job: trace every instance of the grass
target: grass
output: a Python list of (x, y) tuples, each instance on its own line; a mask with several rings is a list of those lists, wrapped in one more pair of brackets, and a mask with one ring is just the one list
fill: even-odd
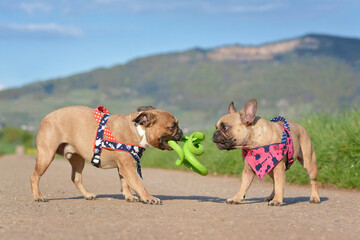
[[(318, 181), (322, 184), (328, 184), (343, 188), (360, 188), (360, 109), (353, 109), (333, 116), (326, 114), (315, 114), (303, 119), (298, 122), (305, 127), (313, 143), (316, 153), (318, 169)], [(243, 168), (243, 164), (241, 156), (241, 150), (221, 151), (216, 148), (215, 144), (211, 142), (212, 135), (214, 130), (210, 131), (205, 131), (206, 137), (203, 143), (205, 149), (205, 153), (197, 159), (208, 168), (210, 174), (215, 174), (240, 176)], [(178, 167), (174, 164), (178, 154), (172, 151), (163, 151), (155, 149), (148, 149), (145, 153), (142, 162), (143, 166), (182, 170), (189, 170), (183, 166)], [(287, 173), (287, 182), (299, 184), (309, 184), (309, 178), (305, 169), (296, 161)]]
[(11, 143), (1, 142), (0, 145), (0, 156), (3, 155), (7, 154), (11, 154), (15, 153), (15, 149), (16, 147), (15, 145)]
[[(314, 115), (302, 121), (302, 125), (306, 128), (314, 144), (319, 170), (319, 181), (323, 183), (330, 184), (344, 188), (360, 188), (360, 109), (354, 109), (349, 111), (341, 113), (336, 116), (331, 116), (324, 114)], [(294, 182), (300, 183), (304, 181), (302, 176), (299, 180), (289, 178)]]
[(8, 126), (4, 128), (0, 128), (0, 155), (9, 154), (11, 154), (15, 153), (16, 146), (19, 145), (23, 145), (27, 148), (31, 147), (34, 141), (34, 135), (26, 131), (16, 128)]

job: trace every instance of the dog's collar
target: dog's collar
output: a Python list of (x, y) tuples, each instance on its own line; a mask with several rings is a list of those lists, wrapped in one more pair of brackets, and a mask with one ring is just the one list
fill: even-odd
[[(103, 106), (99, 106), (98, 108), (94, 109), (93, 113), (94, 113), (95, 118), (99, 124), (96, 135), (94, 146), (94, 153), (91, 162), (94, 166), (99, 167), (100, 161), (100, 156), (103, 148), (111, 150), (122, 151), (130, 153), (137, 163), (137, 171), (140, 177), (142, 178), (140, 159), (142, 155), (145, 150), (143, 147), (135, 145), (122, 143), (123, 142), (118, 142), (115, 138), (111, 133), (106, 123), (109, 119), (110, 115), (109, 111)], [(102, 117), (101, 112), (105, 113)]]
[(280, 116), (271, 119), (272, 122), (284, 121), (284, 125), (279, 124), (283, 129), (283, 133), (281, 142), (256, 148), (250, 149), (243, 149), (242, 152), (244, 158), (252, 168), (258, 177), (261, 179), (276, 166), (278, 162), (282, 160), (287, 153), (287, 168), (289, 168), (294, 161), (293, 156), (293, 144), (292, 139), (290, 133), (290, 127), (285, 118)]

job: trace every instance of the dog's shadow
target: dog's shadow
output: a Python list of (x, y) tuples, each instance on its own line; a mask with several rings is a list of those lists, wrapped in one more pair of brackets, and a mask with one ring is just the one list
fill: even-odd
[[(200, 202), (206, 202), (223, 203), (227, 200), (226, 199), (217, 197), (201, 196), (178, 196), (158, 195), (154, 195), (154, 197), (156, 197), (162, 200), (162, 201), (175, 200), (196, 200)], [(121, 194), (99, 194), (101, 195), (97, 195), (97, 199), (109, 199), (125, 200), (124, 196)], [(59, 200), (71, 200), (84, 199), (84, 197), (82, 196), (76, 196), (78, 197), (58, 198), (53, 198), (49, 199), (50, 201)]]
[[(193, 196), (179, 196), (159, 195), (154, 195), (154, 197), (156, 197), (162, 200), (162, 201), (181, 200), (196, 200), (200, 202), (206, 202), (223, 203), (227, 200), (222, 198), (217, 197), (203, 196), (197, 196), (199, 195)], [(101, 199), (102, 198), (110, 198), (122, 200), (125, 200), (124, 196), (120, 194), (102, 194), (97, 196), (97, 198)]]
[(199, 202), (210, 202), (219, 203), (223, 203), (227, 200), (226, 199), (217, 197), (205, 196), (194, 195), (192, 196), (176, 196), (160, 195), (155, 196), (159, 198), (162, 200), (196, 200)]
[[(309, 197), (296, 197), (292, 198), (284, 198), (283, 203), (284, 201), (284, 206), (289, 205), (291, 205), (304, 202), (309, 202)], [(327, 197), (320, 197), (320, 202), (325, 202), (329, 200), (329, 198)]]
[[(199, 202), (225, 203), (227, 199), (223, 198), (207, 196), (200, 196), (196, 195), (188, 196), (180, 196), (158, 195), (153, 195), (156, 197), (162, 200), (162, 201), (181, 200), (195, 200)], [(284, 198), (283, 202), (284, 202), (283, 206), (286, 206), (309, 201), (309, 197), (296, 197), (292, 198)], [(125, 200), (124, 196), (121, 194), (101, 194), (97, 196), (97, 199), (105, 199), (109, 198), (121, 200)], [(253, 204), (258, 203), (264, 203), (265, 199), (266, 198), (245, 198), (243, 202), (241, 202), (241, 205)], [(76, 197), (62, 198), (58, 198), (48, 199), (51, 200), (57, 200), (84, 199), (84, 197), (82, 196), (78, 196)], [(330, 199), (326, 197), (322, 197), (320, 198), (321, 202), (325, 202), (329, 200)]]
[[(305, 202), (309, 202), (309, 197), (296, 197), (292, 198), (284, 198), (283, 201), (283, 205), (281, 206), (287, 206), (299, 203)], [(241, 202), (242, 206), (244, 203), (245, 205), (248, 204), (261, 203), (265, 203), (265, 198), (245, 198), (243, 202)], [(326, 197), (321, 197), (320, 200), (322, 202), (328, 201), (330, 199)]]
[[(199, 202), (206, 202), (221, 203), (225, 203), (227, 199), (223, 198), (207, 196), (191, 195), (193, 196), (179, 196), (159, 195), (153, 195), (156, 197), (162, 200), (162, 201), (181, 200), (196, 200)], [(293, 198), (284, 198), (283, 203), (284, 201), (284, 206), (291, 205), (304, 202), (309, 202), (309, 197), (295, 197)], [(240, 204), (248, 204), (263, 203), (265, 202), (265, 198), (245, 198), (243, 202)], [(116, 194), (113, 194), (109, 195), (99, 195), (98, 198), (111, 198), (124, 200), (126, 199), (122, 196), (124, 195)], [(321, 202), (325, 202), (329, 200), (330, 199), (326, 197), (322, 197), (320, 198)]]

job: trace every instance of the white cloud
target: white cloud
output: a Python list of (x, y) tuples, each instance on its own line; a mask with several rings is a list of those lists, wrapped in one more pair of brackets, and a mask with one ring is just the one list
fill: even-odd
[(73, 26), (67, 26), (61, 25), (54, 23), (49, 23), (45, 24), (0, 24), (0, 37), (31, 37), (36, 38), (63, 37), (79, 38), (83, 36), (83, 32), (80, 28)]
[(42, 2), (30, 2), (32, 3), (27, 2), (23, 2), (19, 4), (20, 9), (21, 9), (27, 12), (27, 13), (32, 15), (33, 14), (37, 11), (41, 12), (48, 13), (52, 10), (52, 6), (49, 5)]
[(244, 4), (225, 4), (217, 5), (219, 4), (207, 3), (203, 2), (198, 4), (198, 5), (195, 9), (208, 13), (218, 14), (225, 13), (223, 14), (230, 13), (248, 13), (265, 12), (275, 10), (282, 7), (282, 4), (276, 3), (264, 3), (254, 4), (250, 5), (246, 3)]
[(0, 91), (4, 90), (5, 88), (0, 82)]
[(255, 6), (246, 5), (248, 6), (243, 5), (235, 6), (230, 7), (232, 8), (227, 9), (229, 13), (230, 12), (264, 12), (274, 10), (279, 8), (283, 5), (279, 4), (275, 4), (269, 3), (271, 4), (267, 4)]
[(276, 9), (282, 7), (282, 4), (277, 1), (274, 1), (270, 3), (266, 1), (258, 1), (249, 5), (249, 1), (219, 1), (189, 0), (177, 1), (157, 0), (153, 1), (141, 0), (93, 0), (93, 3), (98, 6), (103, 7), (111, 7), (112, 10), (117, 9), (122, 11), (139, 12), (162, 12), (182, 10), (188, 10), (213, 14), (224, 13), (249, 13), (271, 11)]
[(184, 11), (190, 11), (194, 13), (217, 14), (254, 14), (268, 12), (276, 12), (280, 10), (288, 12), (290, 10), (302, 12), (303, 11), (334, 11), (339, 8), (349, 8), (358, 2), (358, 0), (321, 0), (317, 1), (305, 0), (294, 1), (286, 0), (255, 0), (251, 1), (247, 0), (178, 0), (174, 1), (164, 0), (78, 0), (31, 0), (4, 0), (0, 2), (0, 6), (10, 11), (15, 8), (25, 12), (30, 15), (35, 15), (41, 13), (65, 15), (76, 15), (80, 13), (85, 13), (95, 11), (93, 10), (133, 13), (162, 13)]

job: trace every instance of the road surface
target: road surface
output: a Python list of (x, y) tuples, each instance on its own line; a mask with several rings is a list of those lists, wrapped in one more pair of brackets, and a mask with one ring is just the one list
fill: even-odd
[(191, 172), (163, 170), (159, 169), (143, 169), (144, 184), (149, 192), (163, 200), (163, 205), (150, 205), (126, 202), (120, 193), (120, 182), (115, 169), (108, 170), (98, 169), (89, 164), (85, 166), (83, 178), (85, 186), (92, 192), (98, 195), (97, 200), (84, 200), (70, 179), (71, 167), (66, 160), (56, 158), (40, 181), (40, 189), (50, 202), (42, 203), (33, 201), (29, 181), (35, 163), (34, 156), (0, 156), (0, 239), (78, 239), (236, 239), (287, 239), (327, 239), (360, 239), (360, 190), (341, 190), (325, 187), (319, 189), (322, 204), (309, 204), (310, 186), (286, 185), (285, 192), (284, 205), (280, 207), (271, 207), (264, 203), (264, 198), (270, 194), (272, 189), (271, 182), (255, 181), (250, 188), (245, 203), (238, 205), (228, 205), (224, 203), (227, 198), (231, 197), (239, 190), (240, 178), (220, 176), (201, 176)]

